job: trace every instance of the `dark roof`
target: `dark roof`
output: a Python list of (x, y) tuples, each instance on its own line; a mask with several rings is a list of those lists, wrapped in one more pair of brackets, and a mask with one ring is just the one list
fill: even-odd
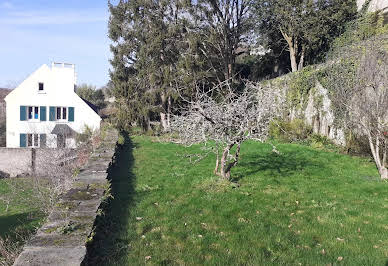
[(60, 135), (71, 136), (75, 136), (76, 134), (76, 132), (70, 127), (66, 124), (56, 124), (54, 128), (51, 133), (52, 134)]
[(95, 105), (85, 99), (80, 97), (86, 104), (98, 114), (99, 108)]

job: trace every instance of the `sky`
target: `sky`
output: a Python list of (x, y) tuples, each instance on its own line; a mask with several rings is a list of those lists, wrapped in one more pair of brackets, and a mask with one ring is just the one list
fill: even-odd
[(44, 63), (48, 65), (52, 62), (63, 62), (75, 64), (79, 84), (86, 83), (100, 87), (106, 84), (109, 78), (109, 60), (111, 56), (109, 48), (110, 42), (107, 36), (107, 24), (109, 17), (109, 12), (107, 6), (107, 0), (0, 0), (0, 87), (15, 87)]

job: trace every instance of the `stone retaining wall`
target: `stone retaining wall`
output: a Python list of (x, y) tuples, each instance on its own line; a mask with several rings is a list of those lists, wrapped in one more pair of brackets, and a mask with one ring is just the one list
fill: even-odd
[(47, 176), (48, 173), (51, 173), (48, 168), (52, 167), (58, 164), (58, 166), (63, 157), (72, 158), (73, 162), (76, 158), (76, 150), (68, 149), (64, 150), (64, 149), (36, 148), (0, 148), (0, 171), (7, 173), (12, 177), (21, 176), (28, 176), (32, 175), (41, 176)]
[(10, 174), (11, 177), (14, 177), (18, 175), (30, 174), (32, 170), (32, 149), (4, 148), (0, 148), (0, 171)]
[(117, 138), (117, 131), (111, 130), (107, 135), (101, 144), (92, 155), (87, 164), (77, 177), (71, 189), (63, 195), (54, 210), (49, 216), (45, 224), (39, 229), (37, 233), (25, 246), (22, 252), (13, 265), (19, 266), (34, 265), (52, 265), (61, 266), (80, 265), (86, 254), (86, 249), (85, 244), (92, 230), (95, 219), (97, 215), (97, 211), (103, 199), (103, 195), (109, 184), (107, 181), (107, 170), (114, 154), (115, 145)]

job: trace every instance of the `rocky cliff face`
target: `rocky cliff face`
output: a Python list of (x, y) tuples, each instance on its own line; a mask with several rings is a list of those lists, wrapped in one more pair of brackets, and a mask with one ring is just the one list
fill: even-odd
[[(388, 7), (388, 0), (371, 0), (368, 7), (368, 11), (370, 12), (374, 12), (380, 10), (384, 10), (388, 11), (388, 10), (386, 10)], [(362, 10), (361, 9), (363, 6), (368, 0), (357, 0), (357, 4), (358, 10)]]
[[(284, 90), (284, 95), (287, 95), (287, 104), (283, 119), (291, 121), (295, 119), (303, 119), (307, 125), (311, 126), (313, 133), (328, 137), (330, 139), (335, 143), (339, 145), (346, 145), (345, 131), (341, 128), (335, 125), (335, 115), (333, 109), (333, 104), (329, 96), (329, 91), (316, 79), (313, 77), (311, 87), (307, 88), (294, 87), (299, 85), (296, 80), (300, 79), (299, 75), (302, 75), (301, 79), (311, 79), (311, 77), (303, 76), (303, 73), (292, 73), (270, 81), (261, 82), (261, 86), (268, 86), (274, 89), (279, 89)], [(320, 70), (323, 67), (321, 66), (313, 70), (309, 70), (309, 72), (315, 72)], [(294, 89), (301, 90), (295, 93)], [(304, 89), (305, 93), (301, 93)]]
[(345, 137), (344, 130), (335, 126), (335, 118), (334, 113), (332, 109), (332, 102), (328, 95), (328, 90), (325, 88), (317, 80), (315, 90), (310, 90), (310, 91), (306, 108), (303, 111), (303, 117), (306, 123), (312, 127), (314, 133), (322, 135), (327, 137), (332, 140), (339, 145), (345, 145), (346, 141)]

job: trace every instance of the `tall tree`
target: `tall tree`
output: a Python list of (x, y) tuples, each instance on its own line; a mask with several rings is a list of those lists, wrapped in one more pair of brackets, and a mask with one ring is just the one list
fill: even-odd
[(236, 58), (241, 51), (242, 44), (247, 41), (252, 24), (251, 17), (252, 0), (198, 0), (190, 12), (193, 16), (194, 24), (197, 29), (199, 40), (201, 54), (206, 60), (208, 65), (216, 74), (219, 81), (230, 80), (236, 75), (235, 70)]
[[(357, 10), (356, 2), (353, 0), (279, 0), (275, 1), (257, 0), (255, 6), (259, 32), (268, 38), (279, 38), (279, 33), (286, 45), (289, 52), (292, 73), (304, 67), (307, 56), (311, 61), (313, 57), (328, 51), (332, 39), (342, 33), (345, 23), (350, 20), (355, 18)], [(277, 39), (271, 42), (276, 43)]]
[(105, 97), (103, 92), (102, 89), (96, 89), (96, 87), (92, 85), (84, 84), (79, 85), (81, 86), (77, 86), (76, 92), (81, 98), (90, 102), (95, 105), (99, 108), (104, 108), (105, 104)]
[[(118, 127), (124, 129), (128, 129), (133, 122), (138, 122), (144, 129), (148, 127), (149, 116), (147, 107), (139, 103), (143, 101), (143, 97), (145, 92), (145, 88), (138, 81), (136, 77), (137, 72), (133, 65), (136, 63), (136, 55), (140, 48), (144, 38), (144, 34), (139, 21), (134, 20), (140, 15), (133, 6), (129, 6), (129, 2), (121, 1), (115, 6), (108, 2), (110, 12), (109, 27), (109, 36), (113, 43), (111, 46), (113, 57), (110, 61), (112, 68), (110, 72), (110, 76), (113, 87), (113, 93), (116, 99), (117, 110), (116, 117), (116, 122)], [(128, 19), (131, 19), (132, 23), (127, 25)]]
[(109, 25), (110, 37), (114, 42), (112, 49), (114, 56), (112, 63), (113, 69), (111, 77), (116, 89), (118, 98), (122, 98), (131, 113), (129, 120), (141, 120), (148, 121), (151, 113), (159, 113), (161, 122), (164, 129), (168, 128), (173, 92), (172, 88), (176, 73), (177, 64), (180, 54), (182, 36), (186, 19), (182, 14), (185, 1), (170, 1), (162, 0), (156, 1), (142, 0), (126, 1), (122, 0), (115, 6), (109, 3), (111, 14)]

